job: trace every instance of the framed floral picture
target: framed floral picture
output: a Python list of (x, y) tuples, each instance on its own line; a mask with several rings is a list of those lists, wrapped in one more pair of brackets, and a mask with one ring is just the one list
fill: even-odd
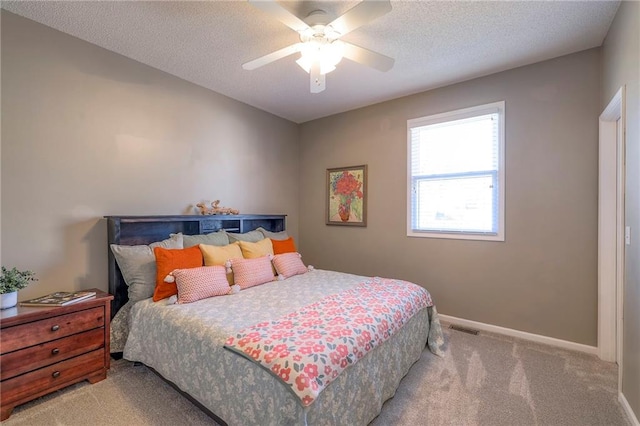
[(366, 226), (367, 194), (367, 164), (358, 166), (335, 168), (327, 169), (327, 201), (326, 224), (331, 225)]

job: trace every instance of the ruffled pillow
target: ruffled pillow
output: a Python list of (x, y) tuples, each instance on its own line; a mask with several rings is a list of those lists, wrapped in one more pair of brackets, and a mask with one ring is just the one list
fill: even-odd
[(233, 292), (227, 280), (225, 267), (220, 266), (205, 266), (201, 267), (184, 269), (177, 269), (173, 271), (167, 276), (166, 280), (170, 282), (173, 277), (177, 286), (178, 296), (177, 303), (181, 304), (194, 302), (206, 298), (229, 294)]
[(292, 276), (306, 273), (309, 269), (302, 262), (300, 253), (286, 253), (275, 255), (272, 260), (274, 266), (278, 274), (284, 278), (288, 278)]
[(271, 262), (269, 255), (257, 258), (249, 259), (232, 259), (227, 262), (227, 272), (233, 272), (235, 284), (239, 285), (241, 289), (245, 289), (251, 287), (269, 282), (275, 279)]

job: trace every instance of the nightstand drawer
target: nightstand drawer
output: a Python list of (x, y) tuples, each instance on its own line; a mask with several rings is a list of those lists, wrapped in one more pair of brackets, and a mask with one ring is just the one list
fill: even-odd
[(92, 352), (51, 365), (1, 382), (0, 396), (3, 404), (7, 404), (34, 395), (38, 394), (51, 388), (63, 385), (67, 382), (81, 377), (93, 372), (97, 372), (105, 368), (105, 358), (104, 349), (99, 349)]
[(105, 322), (105, 311), (102, 306), (93, 308), (55, 317), (6, 328), (2, 330), (2, 353), (10, 352), (67, 336), (95, 328), (103, 327)]
[(0, 357), (0, 379), (5, 380), (23, 373), (27, 372), (85, 353), (104, 347), (105, 332), (104, 328), (99, 328), (84, 332), (20, 350), (5, 354)]

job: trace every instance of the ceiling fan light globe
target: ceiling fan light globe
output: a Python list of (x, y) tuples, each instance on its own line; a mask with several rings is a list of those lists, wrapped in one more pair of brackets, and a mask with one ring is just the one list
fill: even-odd
[(343, 56), (344, 52), (344, 46), (342, 42), (336, 40), (336, 41), (323, 45), (320, 52), (321, 56), (321, 63), (326, 64), (330, 64), (335, 67), (341, 60)]
[(324, 63), (321, 63), (320, 72), (323, 75), (331, 72), (335, 70), (337, 68), (333, 65)]
[(310, 73), (312, 62), (311, 58), (309, 56), (301, 55), (301, 56), (296, 62), (300, 67), (308, 73)]

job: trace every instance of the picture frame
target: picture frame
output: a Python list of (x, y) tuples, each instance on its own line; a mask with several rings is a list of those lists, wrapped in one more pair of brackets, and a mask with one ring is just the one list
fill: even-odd
[(352, 226), (366, 226), (367, 222), (367, 165), (359, 165), (357, 166), (330, 168), (326, 170), (326, 225)]

